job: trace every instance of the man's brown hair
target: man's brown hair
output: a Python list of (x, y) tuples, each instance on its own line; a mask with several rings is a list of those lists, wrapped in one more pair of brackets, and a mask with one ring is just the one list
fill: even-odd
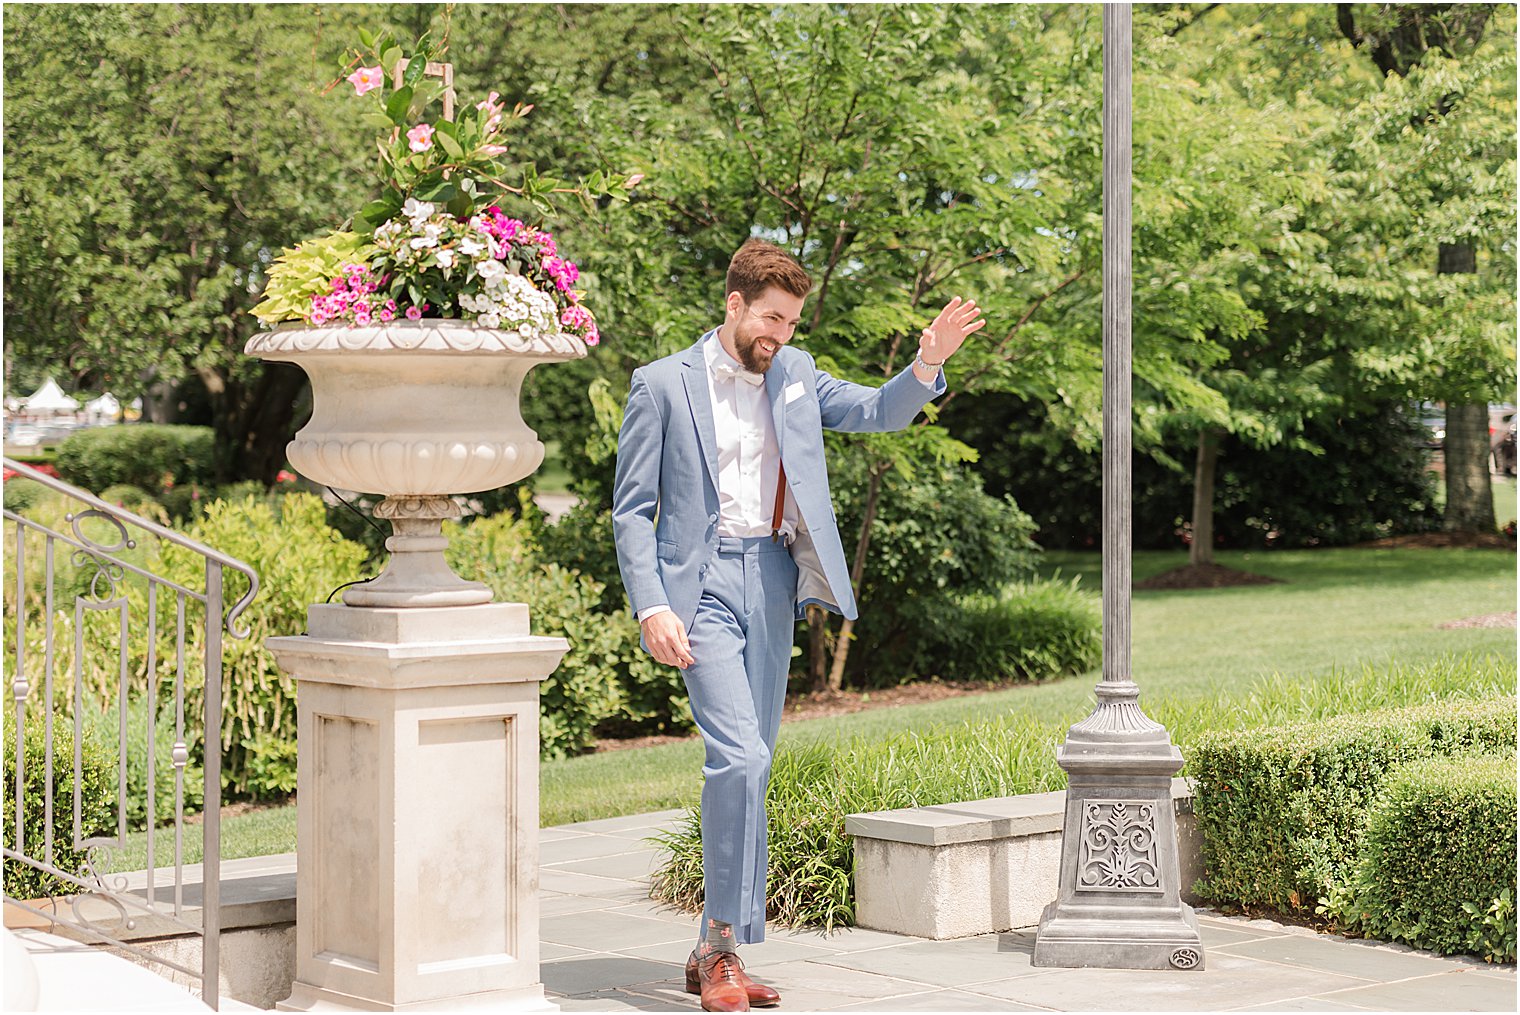
[(772, 284), (795, 297), (806, 297), (812, 289), (812, 281), (804, 269), (789, 255), (775, 244), (756, 238), (751, 238), (745, 242), (732, 258), (727, 272), (725, 294), (737, 291), (746, 303), (754, 301)]

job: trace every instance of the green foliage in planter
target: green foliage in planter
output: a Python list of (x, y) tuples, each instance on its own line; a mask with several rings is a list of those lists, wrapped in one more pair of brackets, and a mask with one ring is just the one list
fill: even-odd
[(304, 319), (309, 315), (311, 297), (329, 293), (332, 279), (341, 275), (344, 264), (366, 264), (380, 254), (380, 249), (354, 232), (337, 232), (305, 240), (299, 246), (284, 250), (268, 271), (264, 298), (249, 312), (269, 326), (282, 321)]
[[(87, 869), (85, 852), (73, 849), (74, 743), (73, 720), (63, 713), (53, 714), (53, 740), (52, 831), (54, 847), (50, 865), (71, 875), (84, 876)], [(24, 854), (45, 861), (47, 780), (45, 715), (28, 715), (23, 736), (22, 831)], [(81, 799), (81, 829), (85, 837), (116, 833), (115, 809), (117, 769), (113, 759), (86, 728), (81, 744), (82, 765), (78, 782)], [(77, 886), (8, 857), (4, 863), (4, 891), (7, 896), (22, 900), (75, 893)], [(14, 717), (8, 711), (0, 746), (4, 756), (0, 811), (4, 816), (5, 842), (8, 849), (15, 846), (15, 818), (16, 760)]]
[(1332, 895), (1324, 910), (1350, 931), (1446, 954), (1471, 952), (1491, 961), (1514, 963), (1516, 956), (1515, 880), (1516, 779), (1513, 753), (1481, 757), (1436, 757), (1413, 762), (1389, 774), (1368, 816), (1355, 869), (1344, 888)]
[(1400, 764), (1429, 756), (1488, 753), (1512, 749), (1516, 735), (1515, 698), (1505, 697), (1475, 702), (1437, 702), (1408, 708), (1343, 716), (1316, 723), (1205, 733), (1193, 747), (1187, 766), (1197, 785), (1194, 802), (1206, 873), (1196, 888), (1205, 899), (1235, 905), (1267, 905), (1285, 912), (1311, 914), (1317, 902), (1352, 873), (1370, 808), (1389, 771)]
[(121, 485), (131, 485), (152, 493), (189, 484), (206, 484), (215, 474), (213, 432), (210, 427), (138, 423), (85, 429), (70, 435), (59, 447), (57, 467), (63, 480), (93, 492)]
[(919, 639), (911, 671), (956, 680), (1001, 680), (1015, 677), (1033, 682), (1084, 672), (1099, 666), (1102, 651), (1101, 602), (1098, 596), (1078, 588), (1077, 577), (1068, 582), (1044, 581), (1011, 584), (1000, 593), (959, 597), (943, 596), (925, 601)]

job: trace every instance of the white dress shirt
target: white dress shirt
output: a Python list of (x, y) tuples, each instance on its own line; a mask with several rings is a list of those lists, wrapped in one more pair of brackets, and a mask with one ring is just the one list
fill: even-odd
[[(719, 511), (716, 535), (732, 537), (755, 537), (771, 535), (780, 464), (780, 450), (763, 375), (748, 372), (723, 347), (715, 332), (703, 347), (717, 443)], [(788, 542), (796, 530), (797, 509), (787, 489), (781, 531)]]

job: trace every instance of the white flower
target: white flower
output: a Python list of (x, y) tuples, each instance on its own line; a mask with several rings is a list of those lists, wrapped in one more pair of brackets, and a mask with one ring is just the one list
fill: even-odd
[(454, 267), (456, 255), (454, 250), (447, 248), (443, 248), (436, 251), (435, 258), (438, 265), (443, 268), (450, 268)]
[(428, 218), (434, 214), (435, 206), (431, 203), (418, 201), (414, 198), (410, 198), (405, 202), (401, 213), (411, 220), (411, 224), (414, 229), (420, 228), (422, 223)]
[(413, 238), (410, 242), (411, 249), (420, 249), (434, 247), (437, 245), (437, 238), (432, 236), (423, 235)]
[(494, 311), (479, 314), (477, 321), (487, 328), (498, 328), (501, 322), (500, 316)]
[(458, 249), (461, 254), (472, 258), (476, 255), (487, 250), (486, 245), (479, 242), (472, 237), (467, 235), (460, 240), (458, 244)]
[(479, 264), (476, 269), (480, 277), (486, 281), (488, 285), (501, 279), (507, 274), (506, 268), (499, 261), (489, 260)]

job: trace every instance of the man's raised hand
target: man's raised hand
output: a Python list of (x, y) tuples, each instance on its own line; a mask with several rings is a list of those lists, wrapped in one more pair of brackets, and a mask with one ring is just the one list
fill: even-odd
[(652, 655), (658, 662), (684, 670), (694, 662), (684, 626), (673, 611), (665, 611), (648, 617), (641, 623), (644, 639)]
[(922, 332), (919, 350), (921, 359), (931, 366), (941, 364), (957, 351), (969, 335), (986, 325), (986, 319), (980, 317), (981, 310), (973, 300), (962, 300), (959, 296), (950, 300), (928, 328)]

